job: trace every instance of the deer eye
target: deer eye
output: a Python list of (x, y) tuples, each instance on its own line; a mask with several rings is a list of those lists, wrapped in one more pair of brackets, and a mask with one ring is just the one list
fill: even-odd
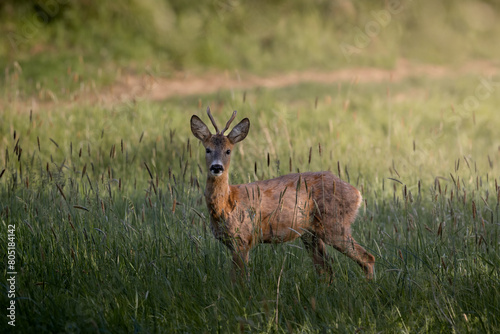
[(212, 152), (211, 149), (207, 148), (206, 149), (206, 153), (209, 154)]
[(231, 151), (231, 150), (228, 149), (226, 152), (226, 155), (230, 155)]

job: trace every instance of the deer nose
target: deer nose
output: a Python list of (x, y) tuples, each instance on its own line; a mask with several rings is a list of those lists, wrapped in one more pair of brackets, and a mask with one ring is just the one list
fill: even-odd
[(213, 164), (215, 165), (211, 165), (210, 170), (213, 174), (219, 174), (223, 172), (224, 171), (224, 167), (222, 165), (218, 164)]

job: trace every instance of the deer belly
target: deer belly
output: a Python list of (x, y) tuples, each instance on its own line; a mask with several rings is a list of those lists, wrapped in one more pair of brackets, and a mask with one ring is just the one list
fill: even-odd
[(259, 228), (259, 238), (261, 242), (266, 243), (286, 242), (291, 241), (301, 236), (305, 231), (310, 229), (311, 225), (308, 217), (301, 215), (294, 215), (291, 214), (287, 215), (283, 215), (279, 217), (270, 217), (262, 221)]

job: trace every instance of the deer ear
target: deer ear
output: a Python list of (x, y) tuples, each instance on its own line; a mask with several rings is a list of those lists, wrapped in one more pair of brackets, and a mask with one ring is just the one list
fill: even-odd
[(191, 118), (191, 130), (194, 136), (203, 142), (211, 136), (211, 134), (208, 128), (200, 118), (195, 115), (194, 114)]
[(245, 118), (233, 128), (231, 132), (227, 136), (231, 143), (235, 144), (245, 139), (249, 131), (250, 126), (250, 122), (248, 118)]

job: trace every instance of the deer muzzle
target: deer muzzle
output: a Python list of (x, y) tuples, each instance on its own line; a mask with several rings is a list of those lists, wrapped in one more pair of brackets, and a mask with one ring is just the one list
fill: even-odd
[(211, 174), (215, 176), (219, 176), (224, 172), (224, 168), (223, 165), (219, 164), (212, 164), (209, 169)]

